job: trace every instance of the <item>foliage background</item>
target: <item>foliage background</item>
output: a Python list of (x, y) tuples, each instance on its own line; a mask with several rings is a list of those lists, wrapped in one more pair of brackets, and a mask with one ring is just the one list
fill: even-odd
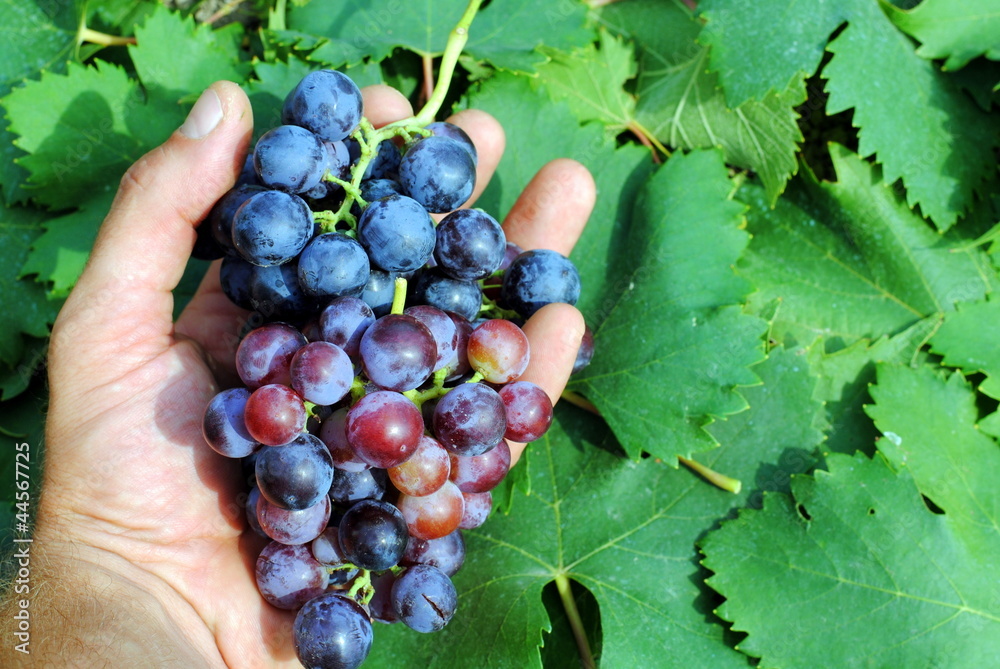
[[(435, 639), (379, 625), (371, 666), (576, 666), (589, 653), (601, 666), (981, 667), (1000, 656), (1000, 502), (998, 301), (996, 255), (1000, 1), (847, 1), (629, 0), (489, 0), (477, 18), (448, 104), (492, 112), (507, 129), (507, 153), (479, 206), (502, 216), (536, 170), (551, 158), (571, 156), (591, 168), (600, 190), (596, 211), (573, 257), (584, 275), (583, 311), (595, 333), (598, 355), (569, 389), (593, 402), (603, 419), (563, 403), (551, 434), (531, 447), (500, 496), (505, 511), (468, 536), (469, 562), (458, 578), (461, 614)], [(119, 178), (129, 164), (174, 131), (203, 87), (220, 77), (240, 82), (251, 97), (259, 132), (275, 124), (282, 97), (305, 72), (322, 67), (343, 68), (362, 85), (386, 81), (419, 103), (427, 78), (465, 4), (460, 0), (325, 0), (269, 6), (253, 0), (170, 6), (135, 0), (0, 0), (7, 44), (0, 58), (0, 309), (1, 528), (13, 528), (14, 444), (27, 440), (38, 468), (46, 392), (45, 353), (49, 328), (81, 269)], [(739, 495), (718, 490), (677, 462), (689, 458), (743, 481)], [(180, 309), (206, 267), (193, 260), (176, 296)], [(129, 45), (108, 45), (107, 34), (133, 39)]]

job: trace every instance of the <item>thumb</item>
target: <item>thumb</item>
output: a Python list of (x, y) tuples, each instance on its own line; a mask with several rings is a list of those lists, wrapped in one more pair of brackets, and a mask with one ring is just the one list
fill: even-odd
[(94, 355), (104, 355), (115, 340), (133, 345), (158, 340), (160, 346), (172, 330), (172, 290), (179, 283), (196, 237), (195, 229), (217, 200), (235, 183), (253, 130), (252, 112), (247, 97), (235, 83), (221, 81), (206, 89), (191, 109), (184, 123), (161, 145), (138, 160), (125, 174), (111, 209), (100, 228), (88, 264), (67, 301), (53, 330), (53, 343), (58, 345), (63, 335), (71, 335), (74, 349), (85, 343), (95, 347)]

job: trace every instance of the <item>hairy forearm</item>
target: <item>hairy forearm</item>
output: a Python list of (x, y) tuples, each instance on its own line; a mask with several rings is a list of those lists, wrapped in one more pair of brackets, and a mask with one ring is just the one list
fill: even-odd
[(157, 596), (117, 571), (116, 558), (93, 550), (64, 546), (55, 547), (36, 541), (30, 548), (30, 589), (17, 588), (16, 567), (14, 581), (8, 584), (0, 604), (0, 666), (114, 667), (125, 666), (189, 667), (193, 668), (210, 666), (203, 655), (199, 654), (181, 625), (167, 613)]

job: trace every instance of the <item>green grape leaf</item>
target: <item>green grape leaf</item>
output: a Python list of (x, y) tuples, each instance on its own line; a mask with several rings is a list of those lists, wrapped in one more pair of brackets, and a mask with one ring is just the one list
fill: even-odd
[(656, 0), (639, 0), (611, 5), (601, 15), (613, 30), (635, 41), (640, 55), (636, 92), (635, 127), (651, 134), (665, 144), (686, 149), (721, 147), (728, 163), (756, 172), (765, 185), (771, 204), (775, 201), (798, 166), (796, 159), (797, 146), (803, 139), (797, 124), (798, 114), (794, 108), (805, 100), (805, 88), (800, 79), (796, 86), (730, 107), (718, 85), (718, 75), (708, 71), (709, 49), (695, 43), (702, 26), (681, 3)]
[(106, 186), (91, 199), (84, 202), (79, 209), (71, 213), (46, 220), (42, 226), (45, 231), (32, 243), (31, 252), (20, 271), (21, 276), (36, 275), (39, 282), (50, 285), (49, 296), (53, 298), (66, 297), (84, 268), (99, 227), (110, 208), (115, 192), (112, 187)]
[(996, 399), (1000, 399), (1000, 352), (996, 344), (995, 332), (1000, 325), (1000, 300), (993, 299), (988, 301), (970, 302), (959, 305), (958, 310), (946, 315), (942, 324), (931, 340), (932, 349), (935, 353), (945, 356), (941, 364), (961, 368), (967, 373), (982, 372), (988, 376), (980, 387), (980, 391)]
[(25, 347), (25, 336), (44, 339), (49, 333), (49, 326), (53, 323), (61, 302), (48, 300), (42, 287), (30, 280), (19, 278), (18, 272), (28, 255), (30, 247), (41, 233), (40, 223), (45, 217), (44, 213), (37, 210), (17, 207), (0, 209), (0, 233), (5, 241), (0, 247), (0, 309), (5, 315), (5, 327), (0, 330), (0, 362), (9, 367), (16, 367), (26, 352)]
[(127, 35), (133, 35), (136, 27), (142, 23), (151, 14), (155, 12), (160, 5), (142, 0), (87, 0), (86, 9), (91, 18), (88, 23), (94, 22), (93, 27), (98, 28), (103, 25), (109, 28), (117, 28), (116, 34)]
[(892, 8), (886, 10), (896, 26), (922, 43), (917, 53), (924, 58), (933, 59), (947, 58), (943, 68), (950, 70), (960, 69), (976, 57), (982, 55), (994, 60), (1000, 60), (1000, 10), (994, 0), (965, 0), (959, 4), (945, 0), (924, 0), (916, 7), (908, 11)]
[(569, 383), (571, 389), (582, 392), (597, 406), (630, 456), (637, 457), (644, 450), (673, 464), (676, 458), (716, 447), (705, 427), (713, 418), (739, 412), (747, 406), (735, 387), (756, 384), (756, 376), (746, 368), (763, 358), (760, 337), (766, 328), (762, 320), (742, 313), (740, 306), (750, 286), (731, 270), (749, 240), (742, 228), (744, 206), (730, 199), (732, 186), (719, 151), (674, 154), (646, 184), (637, 198), (624, 248), (609, 270), (615, 279), (604, 292), (601, 309), (592, 320), (597, 354), (591, 364)]
[[(19, 361), (14, 367), (8, 367), (0, 363), (0, 400), (6, 402), (18, 396), (28, 388), (35, 377), (44, 373), (48, 344), (48, 338), (27, 337), (23, 338), (24, 342)], [(5, 428), (0, 423), (0, 432)]]
[(635, 101), (624, 89), (625, 82), (636, 75), (636, 65), (633, 49), (622, 40), (601, 31), (599, 47), (593, 43), (569, 53), (543, 48), (542, 52), (550, 58), (549, 62), (538, 67), (539, 81), (543, 83), (553, 99), (566, 101), (581, 122), (598, 121), (608, 126), (610, 130), (619, 132), (629, 127), (634, 121)]
[(745, 186), (737, 197), (749, 204), (748, 229), (753, 237), (748, 251), (739, 261), (738, 272), (758, 288), (749, 303), (754, 310), (775, 300), (781, 300), (771, 335), (783, 342), (807, 345), (819, 336), (845, 347), (859, 340), (895, 334), (922, 319), (953, 310), (959, 301), (980, 299), (995, 286), (996, 276), (985, 254), (934, 232), (881, 180), (879, 170), (838, 145), (829, 146), (838, 182), (820, 184), (810, 178), (798, 184), (772, 209), (758, 186)]
[[(424, 56), (438, 56), (443, 52), (450, 32), (461, 17), (467, 5), (466, 0), (439, 0), (433, 3), (418, 4), (387, 0), (359, 3), (342, 0), (327, 0), (289, 9), (288, 28), (302, 32), (321, 35), (330, 39), (311, 54), (313, 59), (336, 66), (359, 62), (366, 57), (379, 61), (388, 57), (396, 47), (402, 47)], [(554, 1), (534, 2), (527, 0), (493, 0), (473, 21), (465, 51), (474, 58), (488, 61), (498, 68), (529, 72), (546, 58), (534, 50), (541, 44), (563, 51), (592, 41), (593, 32), (586, 27), (587, 9), (586, 4)]]
[[(790, 475), (808, 470), (822, 436), (812, 426), (822, 407), (811, 399), (812, 383), (807, 362), (798, 354), (777, 349), (758, 368), (763, 384), (746, 390), (751, 409), (715, 426), (722, 446), (700, 458), (708, 465), (742, 479), (746, 485), (738, 496), (718, 490), (684, 468), (676, 469), (650, 458), (635, 463), (620, 456), (612, 435), (599, 420), (572, 407), (559, 406), (551, 432), (527, 449), (524, 459), (529, 466), (530, 493), (516, 487), (512, 515), (494, 514), (481, 529), (466, 533), (467, 562), (454, 578), (459, 595), (458, 613), (444, 630), (433, 636), (416, 634), (398, 625), (377, 627), (370, 662), (375, 666), (453, 667), (457, 657), (465, 667), (541, 667), (538, 648), (549, 622), (541, 599), (544, 586), (560, 576), (585, 586), (597, 600), (602, 628), (601, 665), (611, 667), (663, 667), (663, 648), (670, 648), (670, 666), (727, 668), (746, 667), (746, 661), (726, 644), (724, 628), (712, 617), (694, 547), (695, 540), (738, 506), (759, 501), (762, 491), (785, 488)], [(558, 666), (576, 665), (575, 658), (565, 657)]]

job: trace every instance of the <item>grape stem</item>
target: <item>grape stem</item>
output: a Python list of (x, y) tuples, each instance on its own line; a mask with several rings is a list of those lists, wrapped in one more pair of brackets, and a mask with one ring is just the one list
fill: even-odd
[(562, 602), (579, 652), (581, 665), (585, 669), (595, 669), (596, 665), (584, 628), (583, 622), (572, 593), (570, 581), (564, 574), (560, 574), (555, 577), (555, 582)]
[(693, 460), (678, 456), (678, 460), (683, 464), (701, 476), (706, 480), (721, 489), (734, 494), (738, 494), (742, 488), (742, 484), (740, 480), (721, 474), (704, 465)]
[(394, 294), (390, 312), (392, 314), (398, 315), (403, 313), (406, 298), (407, 288), (407, 279), (400, 277), (395, 279)]
[(78, 32), (78, 43), (81, 44), (87, 42), (104, 46), (116, 46), (133, 45), (137, 43), (136, 37), (127, 37), (111, 35), (96, 31), (83, 25)]

